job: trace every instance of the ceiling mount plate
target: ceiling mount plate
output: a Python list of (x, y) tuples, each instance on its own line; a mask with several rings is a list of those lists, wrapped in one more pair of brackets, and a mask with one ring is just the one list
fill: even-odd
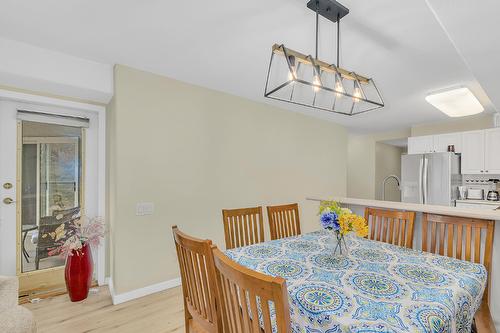
[(337, 22), (337, 18), (341, 19), (349, 13), (349, 9), (344, 6), (338, 2), (334, 0), (311, 0), (307, 3), (307, 7), (316, 13), (318, 7), (318, 13), (325, 18), (333, 22)]

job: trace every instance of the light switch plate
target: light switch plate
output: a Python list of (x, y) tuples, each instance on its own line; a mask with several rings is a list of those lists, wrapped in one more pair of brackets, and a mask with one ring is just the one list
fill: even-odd
[(136, 204), (136, 216), (140, 216), (151, 215), (154, 213), (154, 204), (151, 202), (141, 202)]

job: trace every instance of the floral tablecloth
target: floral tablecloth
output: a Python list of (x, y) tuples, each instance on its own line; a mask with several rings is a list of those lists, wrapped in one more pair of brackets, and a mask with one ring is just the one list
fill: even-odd
[(350, 332), (469, 332), (474, 314), (481, 302), (487, 279), (487, 273), (483, 265), (476, 264), (352, 236), (347, 238), (348, 254), (343, 256), (333, 256), (333, 235), (326, 231), (319, 231), (299, 236), (272, 241), (226, 251), (226, 255), (242, 265), (269, 275), (284, 277), (287, 281), (293, 332), (319, 333)]

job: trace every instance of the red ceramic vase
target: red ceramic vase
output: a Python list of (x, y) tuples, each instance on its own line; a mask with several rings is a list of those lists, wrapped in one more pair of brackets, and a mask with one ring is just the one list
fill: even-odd
[(72, 302), (77, 302), (86, 299), (88, 295), (92, 280), (93, 270), (93, 263), (91, 249), (89, 245), (85, 243), (81, 250), (72, 250), (72, 255), (68, 256), (65, 268), (65, 278), (67, 290), (70, 298)]

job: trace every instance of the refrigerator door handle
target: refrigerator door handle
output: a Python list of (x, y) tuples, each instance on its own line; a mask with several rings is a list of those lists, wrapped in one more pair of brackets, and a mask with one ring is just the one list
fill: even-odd
[(419, 176), (418, 187), (419, 203), (423, 204), (423, 185), (422, 181), (423, 175), (423, 161), (424, 157), (423, 156), (420, 158), (419, 169)]
[(423, 203), (426, 204), (427, 204), (428, 200), (428, 176), (428, 160), (424, 155), (423, 162)]

